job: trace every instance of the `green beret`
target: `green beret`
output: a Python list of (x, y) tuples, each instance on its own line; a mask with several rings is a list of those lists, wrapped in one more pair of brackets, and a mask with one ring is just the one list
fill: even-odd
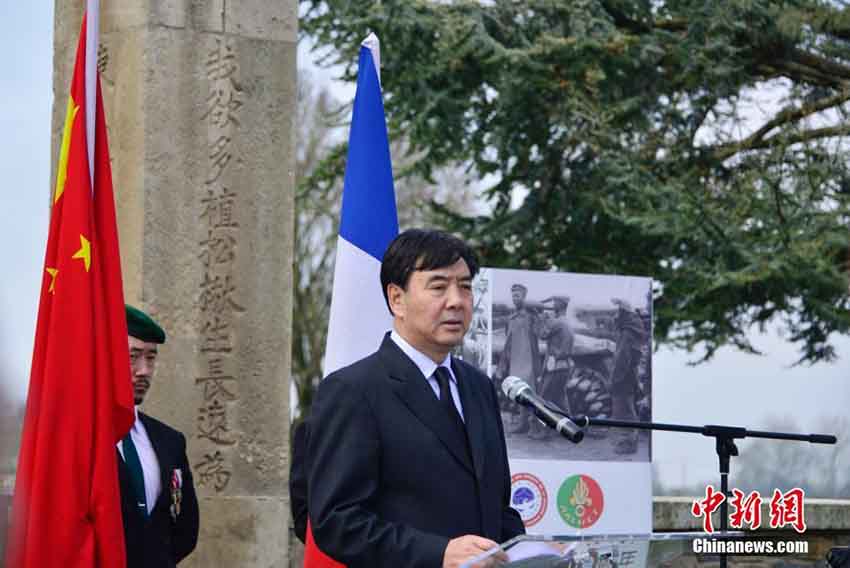
[(166, 336), (164, 330), (148, 315), (142, 311), (130, 305), (125, 305), (128, 331), (128, 335), (149, 343), (163, 344), (166, 340)]

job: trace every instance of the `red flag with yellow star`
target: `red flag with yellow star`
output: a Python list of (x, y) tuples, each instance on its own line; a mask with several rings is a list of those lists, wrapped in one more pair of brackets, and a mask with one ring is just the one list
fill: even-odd
[[(96, 10), (84, 17), (76, 58), (53, 199), (28, 396), (16, 478), (12, 522), (7, 543), (6, 564), (7, 568), (80, 567), (125, 567), (125, 554), (116, 458), (116, 443), (128, 432), (133, 422), (133, 403), (118, 242), (104, 112), (96, 66), (90, 62), (86, 79), (86, 58), (96, 54), (96, 24), (87, 38), (86, 21), (97, 22)], [(87, 85), (97, 96), (86, 96)]]

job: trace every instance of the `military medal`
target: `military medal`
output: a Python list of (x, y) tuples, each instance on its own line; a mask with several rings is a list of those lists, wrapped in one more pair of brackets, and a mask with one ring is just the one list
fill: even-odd
[(182, 498), (182, 473), (179, 468), (173, 470), (171, 475), (170, 486), (171, 499), (170, 512), (172, 518), (175, 522), (180, 513), (181, 502)]

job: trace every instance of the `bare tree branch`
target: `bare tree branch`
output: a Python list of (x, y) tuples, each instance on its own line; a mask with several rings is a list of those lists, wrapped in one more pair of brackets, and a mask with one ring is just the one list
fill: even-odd
[(721, 145), (714, 148), (713, 153), (716, 159), (725, 160), (741, 152), (768, 148), (772, 147), (780, 141), (785, 145), (789, 146), (794, 144), (841, 136), (850, 136), (850, 125), (838, 125), (836, 126), (810, 129), (791, 134), (770, 136), (772, 137), (752, 140), (749, 138), (744, 141)]
[(838, 61), (828, 59), (798, 48), (795, 48), (790, 51), (790, 56), (793, 61), (799, 64), (820, 72), (827, 76), (831, 76), (840, 78), (844, 80), (850, 80), (850, 67), (837, 62)]
[(832, 96), (823, 98), (808, 104), (804, 104), (799, 107), (791, 106), (787, 107), (781, 111), (772, 119), (766, 123), (749, 137), (753, 141), (763, 139), (765, 135), (775, 128), (787, 123), (794, 122), (811, 115), (842, 104), (850, 99), (850, 86)]

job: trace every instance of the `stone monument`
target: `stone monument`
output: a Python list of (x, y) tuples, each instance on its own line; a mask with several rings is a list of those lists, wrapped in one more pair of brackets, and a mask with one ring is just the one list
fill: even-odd
[[(289, 524), (288, 494), (290, 349), (295, 137), (297, 0), (125, 0), (101, 3), (99, 63), (109, 136), (126, 300), (154, 314), (168, 333), (144, 410), (185, 432), (201, 509), (201, 532), (197, 550), (180, 566), (288, 566)], [(53, 148), (58, 149), (84, 2), (55, 2)]]

